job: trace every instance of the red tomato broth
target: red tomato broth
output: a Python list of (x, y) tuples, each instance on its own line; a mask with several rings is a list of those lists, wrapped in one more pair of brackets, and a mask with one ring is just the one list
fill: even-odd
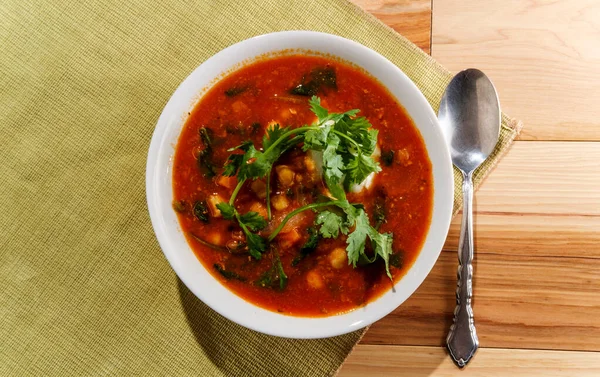
[[(392, 286), (381, 260), (373, 264), (354, 268), (346, 263), (340, 268), (334, 268), (328, 257), (333, 249), (346, 246), (346, 235), (335, 239), (322, 239), (315, 251), (292, 268), (292, 262), (308, 237), (306, 228), (313, 225), (315, 214), (307, 210), (292, 219), (286, 227), (297, 230), (295, 243), (289, 243), (289, 233), (280, 234), (273, 241), (278, 247), (281, 262), (288, 277), (288, 285), (281, 291), (256, 285), (255, 281), (272, 266), (273, 253), (267, 251), (261, 260), (255, 260), (246, 253), (236, 254), (212, 249), (195, 240), (191, 233), (223, 246), (239, 228), (235, 222), (212, 217), (207, 224), (195, 218), (191, 209), (193, 203), (216, 193), (227, 202), (233, 190), (218, 183), (219, 175), (213, 178), (204, 177), (197, 166), (197, 156), (202, 145), (199, 130), (203, 127), (213, 130), (213, 160), (219, 174), (229, 154), (227, 150), (250, 138), (258, 148), (269, 122), (276, 120), (284, 126), (297, 127), (312, 123), (317, 119), (308, 106), (308, 98), (289, 94), (289, 90), (299, 84), (307, 73), (318, 67), (334, 67), (338, 89), (327, 88), (318, 94), (321, 104), (331, 112), (341, 112), (356, 108), (379, 131), (378, 144), (382, 151), (395, 150), (392, 166), (381, 163), (382, 171), (375, 176), (371, 189), (358, 193), (348, 193), (349, 202), (364, 204), (372, 224), (375, 199), (385, 193), (386, 221), (379, 230), (394, 233), (393, 250), (400, 255), (401, 267), (390, 267), (395, 284), (414, 262), (423, 244), (431, 218), (433, 198), (433, 180), (431, 163), (419, 132), (406, 112), (383, 85), (360, 69), (339, 61), (319, 56), (293, 55), (259, 60), (243, 67), (220, 80), (207, 92), (189, 115), (178, 141), (174, 158), (173, 178), (174, 202), (183, 203), (177, 216), (190, 245), (207, 270), (226, 287), (244, 299), (266, 309), (296, 316), (327, 316), (342, 313), (364, 305), (388, 291)], [(305, 156), (300, 150), (294, 150), (284, 155), (275, 165), (288, 165), (312, 184), (312, 191), (324, 188), (321, 181), (300, 165)], [(285, 192), (289, 206), (284, 212), (273, 211), (273, 220), (266, 230), (272, 230), (285, 214), (309, 201), (297, 186)], [(249, 183), (245, 183), (236, 200), (236, 206), (241, 213), (248, 211), (253, 202), (266, 203), (253, 193)], [(245, 281), (224, 278), (215, 268), (215, 264), (244, 277)], [(320, 277), (321, 286), (315, 288), (307, 283), (315, 273)], [(282, 189), (274, 176), (272, 180), (272, 196)], [(225, 95), (225, 91), (232, 88), (246, 88), (232, 97)]]

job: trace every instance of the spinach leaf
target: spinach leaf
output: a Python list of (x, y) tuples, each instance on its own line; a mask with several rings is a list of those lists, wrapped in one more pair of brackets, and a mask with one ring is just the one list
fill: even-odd
[(262, 287), (277, 289), (281, 291), (284, 290), (287, 285), (288, 278), (283, 268), (278, 252), (275, 250), (273, 250), (273, 263), (271, 267), (261, 275), (259, 279), (255, 281), (255, 284)]
[(375, 223), (374, 228), (378, 230), (379, 230), (380, 226), (386, 222), (386, 213), (385, 200), (378, 197), (375, 201), (375, 203), (373, 211), (373, 216)]
[(389, 258), (389, 264), (394, 267), (399, 268), (403, 267), (402, 266), (402, 259), (403, 261), (402, 255), (400, 252), (396, 252), (392, 254), (391, 254)]
[(201, 221), (205, 223), (209, 223), (209, 213), (207, 205), (208, 204), (204, 201), (196, 201), (194, 204), (193, 209), (193, 213), (196, 218)]
[(337, 89), (337, 84), (335, 70), (331, 67), (324, 67), (322, 68), (316, 68), (311, 71), (309, 75), (310, 79), (307, 81), (305, 76), (300, 84), (290, 90), (290, 94), (305, 96), (313, 96), (321, 92), (324, 87), (335, 89)]
[(216, 174), (216, 170), (215, 165), (212, 158), (213, 157), (212, 140), (212, 130), (206, 127), (200, 127), (199, 132), (200, 138), (204, 147), (204, 148), (199, 154), (197, 158), (197, 165), (199, 169), (204, 177), (213, 178)]
[(175, 211), (179, 213), (182, 213), (186, 211), (187, 204), (185, 200), (178, 200), (180, 201), (175, 200), (172, 202), (172, 206)]
[(381, 160), (385, 166), (391, 166), (393, 162), (394, 158), (394, 154), (395, 154), (394, 150), (390, 149), (391, 150), (382, 150), (381, 155)]
[(246, 91), (249, 87), (247, 86), (234, 86), (224, 91), (224, 94), (228, 97), (234, 97)]
[(234, 279), (237, 280), (242, 281), (242, 282), (247, 280), (246, 278), (232, 271), (225, 270), (220, 264), (216, 263), (213, 266), (217, 272), (218, 272), (224, 277), (228, 280)]
[(309, 237), (305, 244), (301, 247), (300, 252), (298, 256), (294, 258), (291, 265), (296, 266), (300, 262), (307, 256), (315, 250), (321, 238), (315, 227), (310, 227), (307, 229)]

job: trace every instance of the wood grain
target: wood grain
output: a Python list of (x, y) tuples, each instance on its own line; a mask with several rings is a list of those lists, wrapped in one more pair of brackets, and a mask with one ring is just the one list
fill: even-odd
[[(570, 350), (591, 350), (600, 351), (600, 295), (600, 260), (592, 259), (505, 255), (505, 254), (476, 254), (473, 305), (479, 339), (483, 347), (506, 348), (524, 348)], [(433, 345), (442, 346), (452, 319), (456, 278), (457, 256), (455, 251), (444, 251), (434, 268), (421, 287), (403, 304), (395, 311), (372, 326), (363, 339), (364, 344)]]
[[(541, 142), (517, 141), (475, 195), (475, 217), (476, 245), (478, 252), (491, 252), (511, 254), (545, 256), (600, 257), (600, 147), (600, 143), (590, 142)], [(460, 216), (453, 221), (446, 245), (447, 249), (457, 249)]]
[[(597, 191), (600, 186), (600, 143), (544, 142), (517, 142), (476, 194), (475, 237), (476, 254), (475, 267), (475, 313), (480, 340), (483, 346), (551, 349), (600, 350), (600, 231), (600, 196)], [(372, 326), (362, 342), (371, 344), (442, 345), (452, 317), (457, 263), (456, 249), (458, 240), (459, 218), (453, 222), (445, 249), (432, 272), (416, 293), (396, 311)]]
[(396, 31), (404, 36), (428, 53), (430, 52), (431, 42), (431, 0), (350, 0), (355, 4), (376, 17)]
[(452, 364), (443, 347), (392, 347), (359, 345), (350, 356), (340, 371), (338, 377), (371, 376), (383, 377), (388, 376), (398, 376), (423, 377), (429, 376), (444, 377), (460, 375), (462, 377), (503, 377), (509, 375), (515, 377), (596, 377), (600, 375), (600, 354), (592, 352), (571, 352), (528, 350), (509, 350), (484, 348), (479, 350), (476, 356), (464, 370), (460, 370)]
[(432, 56), (447, 68), (454, 72), (471, 67), (480, 68), (490, 76), (498, 89), (503, 110), (512, 116), (523, 120), (526, 125), (521, 136), (522, 139), (543, 140), (600, 140), (600, 119), (598, 115), (598, 101), (600, 97), (600, 3), (596, 0), (541, 0), (533, 1), (511, 0), (486, 0), (484, 4), (478, 0), (435, 0), (433, 8), (432, 37)]
[[(440, 63), (452, 71), (475, 66), (488, 73), (497, 86), (504, 112), (525, 122), (522, 141), (516, 143), (475, 195), (475, 291), (474, 308), (479, 337), (483, 347), (464, 371), (456, 368), (442, 347), (453, 317), (459, 218), (454, 219), (443, 251), (437, 264), (417, 292), (398, 309), (372, 326), (342, 368), (340, 376), (457, 376), (600, 376), (600, 353), (583, 351), (600, 351), (600, 162), (600, 118), (596, 115), (600, 89), (600, 2), (593, 0), (489, 0), (484, 3), (476, 0), (433, 0), (431, 53)], [(407, 16), (401, 15), (411, 4), (405, 0), (353, 0), (419, 45), (427, 33), (410, 31), (425, 22), (425, 2), (417, 1), (421, 10)]]

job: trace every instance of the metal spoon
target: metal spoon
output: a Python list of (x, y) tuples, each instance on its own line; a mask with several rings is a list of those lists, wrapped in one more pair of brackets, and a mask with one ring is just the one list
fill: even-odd
[(453, 163), (462, 173), (464, 179), (462, 188), (464, 205), (458, 250), (459, 254), (458, 280), (456, 294), (457, 305), (454, 314), (454, 320), (447, 337), (447, 346), (451, 356), (459, 367), (463, 368), (477, 351), (479, 343), (475, 327), (471, 303), (473, 270), (472, 261), (474, 256), (473, 245), (473, 230), (472, 215), (473, 185), (472, 178), (474, 170), (481, 165), (493, 150), (499, 138), (500, 124), (500, 109), (498, 97), (493, 84), (484, 73), (476, 69), (468, 69), (458, 73), (450, 82), (443, 96), (438, 114), (441, 127), (450, 149)]

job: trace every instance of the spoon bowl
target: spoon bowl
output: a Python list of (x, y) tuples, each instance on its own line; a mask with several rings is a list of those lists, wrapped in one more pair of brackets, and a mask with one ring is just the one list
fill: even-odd
[(464, 367), (477, 351), (479, 344), (475, 328), (473, 312), (471, 304), (473, 271), (472, 262), (474, 255), (472, 213), (473, 186), (472, 179), (473, 173), (493, 151), (498, 141), (501, 121), (499, 100), (493, 84), (484, 73), (476, 69), (469, 69), (460, 72), (451, 80), (442, 98), (438, 114), (440, 125), (451, 153), (452, 162), (461, 170), (463, 177), (463, 212), (459, 245), (459, 255), (458, 280), (456, 294), (457, 305), (454, 314), (454, 321), (447, 336), (447, 345), (451, 356), (459, 367)]
[(449, 84), (443, 96), (438, 114), (438, 118), (445, 138), (450, 148), (453, 164), (465, 173), (476, 169), (492, 152), (499, 138), (501, 113), (498, 97), (494, 85), (484, 73), (476, 69), (467, 69), (457, 74)]

